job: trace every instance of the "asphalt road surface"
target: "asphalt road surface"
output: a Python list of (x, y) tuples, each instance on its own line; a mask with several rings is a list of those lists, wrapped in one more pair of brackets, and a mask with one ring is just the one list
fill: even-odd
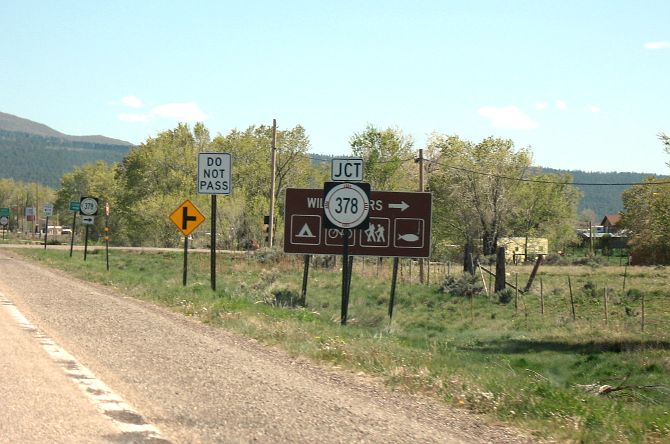
[(424, 397), (391, 391), (372, 378), (315, 364), (307, 360), (293, 358), (280, 351), (164, 309), (26, 262), (10, 251), (0, 249), (0, 443), (196, 443), (205, 442), (318, 443), (453, 443), (528, 442), (533, 441), (506, 427), (486, 425), (481, 418), (458, 409), (452, 409)]

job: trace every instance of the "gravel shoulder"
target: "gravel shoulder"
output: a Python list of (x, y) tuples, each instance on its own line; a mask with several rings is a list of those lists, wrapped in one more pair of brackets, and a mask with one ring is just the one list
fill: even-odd
[(480, 417), (421, 396), (391, 391), (373, 378), (319, 365), (304, 359), (296, 359), (277, 349), (264, 346), (253, 340), (207, 325), (160, 307), (121, 295), (113, 290), (79, 280), (25, 261), (10, 251), (0, 251), (0, 288), (35, 325), (48, 334), (124, 398), (173, 442), (309, 442), (332, 443), (368, 442), (457, 443), (497, 442), (512, 443), (537, 441), (507, 427), (487, 425)]

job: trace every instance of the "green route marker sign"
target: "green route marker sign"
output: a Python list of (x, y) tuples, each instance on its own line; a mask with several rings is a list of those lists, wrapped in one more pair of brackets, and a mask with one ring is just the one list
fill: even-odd
[(10, 208), (0, 208), (0, 217), (10, 217), (10, 212), (11, 214)]
[(78, 201), (70, 201), (69, 204), (69, 210), (75, 212), (79, 212), (80, 210), (80, 202)]

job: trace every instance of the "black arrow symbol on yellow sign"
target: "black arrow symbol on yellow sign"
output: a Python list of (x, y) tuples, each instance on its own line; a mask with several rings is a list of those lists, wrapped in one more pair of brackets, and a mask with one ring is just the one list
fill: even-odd
[(188, 209), (185, 205), (182, 209), (182, 230), (186, 230), (188, 227), (188, 222), (191, 221), (196, 221), (197, 217), (193, 215), (188, 215)]

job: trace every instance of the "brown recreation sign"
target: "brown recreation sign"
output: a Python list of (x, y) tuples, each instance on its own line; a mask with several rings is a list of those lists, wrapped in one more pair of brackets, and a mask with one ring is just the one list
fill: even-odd
[[(431, 193), (409, 192), (372, 191), (370, 199), (370, 225), (365, 229), (352, 229), (349, 241), (349, 254), (369, 256), (405, 257), (430, 257), (432, 197)], [(298, 254), (341, 254), (343, 248), (344, 230), (324, 228), (323, 189), (300, 189), (290, 188), (286, 190), (285, 215), (284, 252)]]

